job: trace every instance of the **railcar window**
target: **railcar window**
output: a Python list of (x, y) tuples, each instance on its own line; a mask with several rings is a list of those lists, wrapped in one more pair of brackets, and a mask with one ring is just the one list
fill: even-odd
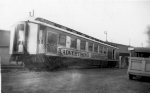
[(40, 24), (39, 36), (39, 42), (40, 44), (44, 44), (44, 30), (47, 28), (45, 26), (41, 25)]
[(75, 38), (71, 38), (71, 48), (77, 48), (77, 39)]
[(94, 52), (98, 52), (98, 44), (94, 44)]
[(85, 50), (86, 46), (86, 41), (82, 40), (81, 39), (80, 46), (81, 50)]
[(23, 30), (19, 30), (19, 41), (23, 42), (24, 40), (24, 34)]
[(24, 25), (23, 24), (19, 24), (17, 27), (18, 32), (20, 30), (24, 31)]
[(16, 28), (15, 29), (15, 39), (14, 46), (17, 46), (15, 47), (14, 47), (13, 51), (16, 52), (20, 52), (20, 49), (21, 49), (21, 53), (22, 51), (22, 49), (23, 48), (19, 48), (19, 45), (22, 46), (24, 41), (24, 31), (25, 29), (24, 24), (18, 24)]
[(23, 41), (24, 37), (24, 31), (23, 33), (24, 29), (24, 25), (23, 24), (19, 24), (17, 27), (18, 35), (18, 41)]
[(89, 41), (88, 48), (91, 53), (93, 50), (93, 43), (90, 43)]
[(103, 49), (103, 53), (106, 54), (107, 54), (107, 48), (105, 46)]
[(60, 34), (59, 37), (59, 44), (65, 46), (66, 46), (66, 35)]
[(39, 43), (42, 44), (44, 43), (43, 32), (43, 30), (40, 30), (39, 33)]
[(49, 33), (48, 36), (48, 43), (53, 45), (56, 44), (57, 44), (57, 35), (55, 34)]
[(101, 45), (99, 45), (99, 53), (103, 53), (103, 46)]

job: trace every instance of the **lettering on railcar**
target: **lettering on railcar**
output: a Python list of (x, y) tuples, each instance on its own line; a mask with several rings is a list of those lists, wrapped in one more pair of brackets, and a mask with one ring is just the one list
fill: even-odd
[(90, 57), (88, 52), (84, 52), (70, 49), (62, 48), (59, 49), (59, 54), (62, 56), (67, 56), (80, 57), (89, 58)]
[(87, 58), (98, 59), (103, 59), (103, 60), (107, 59), (107, 56), (96, 53), (93, 53), (81, 51), (71, 49), (63, 48), (59, 48), (59, 55), (64, 56), (77, 57)]

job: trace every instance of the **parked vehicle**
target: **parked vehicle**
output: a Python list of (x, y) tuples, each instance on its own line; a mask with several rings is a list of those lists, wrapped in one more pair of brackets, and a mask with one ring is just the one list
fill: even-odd
[(128, 71), (129, 79), (133, 79), (135, 76), (146, 76), (150, 77), (150, 48), (131, 48), (133, 49), (130, 48), (131, 53), (129, 59), (129, 64)]
[(38, 68), (42, 67), (47, 68), (54, 68), (64, 66), (76, 65), (85, 66), (94, 66), (107, 67), (109, 63), (109, 66), (115, 66), (115, 65), (118, 60), (117, 53), (116, 51), (117, 47), (115, 47), (105, 43), (105, 42), (87, 35), (56, 23), (50, 21), (42, 18), (36, 18), (33, 20), (22, 21), (16, 24), (11, 32), (10, 52), (11, 56), (11, 60), (14, 60), (23, 61), (26, 67), (32, 68), (36, 67)]

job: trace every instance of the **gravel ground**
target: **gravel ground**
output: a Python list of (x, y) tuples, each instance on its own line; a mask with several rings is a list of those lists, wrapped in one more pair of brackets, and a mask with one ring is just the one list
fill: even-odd
[(1, 73), (2, 77), (2, 93), (150, 93), (150, 80), (129, 80), (127, 75), (126, 72), (128, 70), (124, 69), (65, 69), (51, 72), (47, 71), (35, 72), (37, 71), (26, 71), (28, 70), (22, 71), (18, 71), (18, 70), (5, 73)]

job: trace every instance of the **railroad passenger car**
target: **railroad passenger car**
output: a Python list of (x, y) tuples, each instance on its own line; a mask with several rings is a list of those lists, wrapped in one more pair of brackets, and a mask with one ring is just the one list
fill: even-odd
[(85, 67), (96, 66), (102, 67), (115, 66), (115, 64), (118, 60), (117, 53), (116, 51), (117, 47), (115, 47), (105, 43), (105, 42), (82, 33), (72, 29), (56, 23), (50, 21), (42, 18), (33, 18), (35, 19), (25, 21), (17, 22), (19, 23), (15, 24), (11, 32), (10, 51), (11, 57), (10, 61), (14, 60), (15, 61), (22, 61), (25, 65), (26, 67), (31, 68), (43, 68), (52, 69), (65, 66), (65, 67), (70, 66), (81, 66)]

